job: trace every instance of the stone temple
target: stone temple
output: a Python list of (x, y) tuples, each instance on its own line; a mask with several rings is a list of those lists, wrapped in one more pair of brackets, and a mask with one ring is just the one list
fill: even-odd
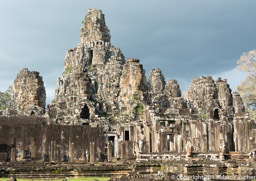
[[(158, 171), (154, 178), (168, 178), (169, 172), (176, 175), (197, 174), (216, 174), (255, 175), (256, 129), (256, 120), (250, 120), (244, 109), (244, 105), (239, 93), (231, 91), (226, 79), (213, 80), (211, 76), (193, 79), (187, 93), (183, 97), (177, 80), (165, 80), (161, 69), (152, 69), (148, 80), (139, 59), (133, 58), (125, 58), (120, 49), (112, 46), (110, 33), (101, 10), (90, 9), (83, 20), (80, 37), (81, 41), (76, 47), (67, 51), (62, 75), (57, 80), (57, 85), (54, 98), (46, 108), (46, 95), (43, 81), (38, 72), (22, 69), (15, 80), (13, 86), (14, 93), (10, 104), (4, 115), (0, 117), (0, 162), (20, 163), (32, 161), (35, 165), (45, 163), (91, 163), (98, 162), (133, 165), (140, 164), (159, 164), (165, 167), (163, 175)], [(128, 179), (133, 180), (140, 179), (131, 169)], [(143, 178), (150, 178), (153, 174), (143, 175)], [(235, 168), (242, 170), (238, 173)]]

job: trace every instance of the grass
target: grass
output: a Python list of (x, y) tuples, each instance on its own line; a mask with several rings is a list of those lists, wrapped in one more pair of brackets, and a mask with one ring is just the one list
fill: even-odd
[[(110, 177), (84, 177), (80, 178), (67, 178), (68, 181), (94, 181), (92, 180), (106, 181), (110, 180)], [(21, 179), (17, 178), (16, 177), (17, 181), (45, 181), (47, 180), (37, 179)], [(5, 181), (9, 180), (9, 178), (0, 178), (0, 181)], [(50, 180), (53, 181), (61, 181), (64, 179), (52, 179), (54, 180)], [(49, 179), (48, 181), (50, 181)]]

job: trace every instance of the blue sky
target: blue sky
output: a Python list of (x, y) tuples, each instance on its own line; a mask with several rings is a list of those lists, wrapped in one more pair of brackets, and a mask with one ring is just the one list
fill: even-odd
[(237, 61), (244, 52), (255, 49), (256, 35), (255, 30), (256, 0), (195, 0), (191, 1), (185, 0), (142, 0), (138, 1), (132, 0), (127, 1), (113, 0), (74, 0), (2, 0), (0, 4), (0, 20), (1, 24), (0, 33), (0, 90), (4, 91), (12, 84), (19, 70), (24, 67), (39, 71), (43, 77), (47, 91), (47, 101), (49, 102), (53, 97), (57, 77), (61, 75), (63, 68), (66, 50), (76, 47), (80, 40), (80, 29), (82, 20), (89, 8), (101, 9), (105, 15), (106, 21), (111, 33), (111, 39), (113, 46), (121, 48), (126, 58), (139, 58), (144, 66), (147, 76), (153, 68), (161, 68), (166, 79), (177, 79), (183, 91), (187, 89), (192, 79), (204, 75), (212, 75), (215, 79), (219, 76), (227, 78), (233, 90), (246, 75), (234, 69)]

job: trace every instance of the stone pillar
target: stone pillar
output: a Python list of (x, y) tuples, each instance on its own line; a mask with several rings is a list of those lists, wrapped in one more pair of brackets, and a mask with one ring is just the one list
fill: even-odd
[(186, 155), (187, 159), (191, 157), (192, 157), (192, 146), (190, 142), (187, 142), (186, 149)]
[(74, 150), (74, 143), (73, 143), (69, 141), (69, 161), (72, 162), (74, 161), (74, 156), (73, 158), (74, 152), (73, 154)]
[(182, 149), (182, 135), (178, 135), (177, 138), (177, 149), (176, 149), (178, 153), (181, 153)]
[(55, 146), (55, 142), (53, 141), (51, 141), (50, 152), (50, 162), (54, 162), (55, 160), (55, 151), (56, 153)]
[(15, 147), (12, 147), (11, 150), (11, 155), (10, 162), (16, 162), (16, 151)]
[(36, 158), (36, 142), (34, 138), (32, 138), (31, 143), (32, 141), (31, 146), (31, 158), (34, 159)]
[(125, 159), (128, 159), (129, 155), (129, 141), (125, 141), (125, 150), (124, 148), (125, 152), (124, 150)]
[(108, 160), (109, 162), (112, 161), (112, 142), (111, 141), (107, 143), (108, 149), (107, 147)]
[(170, 150), (171, 152), (174, 151), (174, 144), (171, 140), (169, 143)]
[(125, 145), (122, 141), (120, 144), (121, 144), (121, 160), (124, 160), (125, 158)]
[(220, 160), (223, 161), (225, 160), (225, 156), (226, 148), (224, 141), (223, 141), (219, 155)]
[(95, 160), (95, 153), (94, 144), (95, 146), (94, 142), (90, 142), (90, 161), (92, 164)]
[(133, 141), (134, 141), (134, 127), (135, 126), (131, 125), (129, 130), (130, 132), (130, 140)]

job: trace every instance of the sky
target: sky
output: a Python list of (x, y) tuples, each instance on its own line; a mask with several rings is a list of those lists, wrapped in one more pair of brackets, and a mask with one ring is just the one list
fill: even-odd
[(192, 79), (202, 75), (209, 76), (227, 78), (232, 90), (245, 78), (246, 74), (236, 70), (237, 61), (243, 53), (255, 49), (256, 37), (255, 31), (256, 27), (255, 19), (256, 15), (256, 0), (250, 0), (157, 0), (107, 0), (17, 0), (0, 0), (0, 6), (0, 91), (5, 91), (13, 82), (19, 70), (23, 68), (39, 71), (43, 78), (47, 92), (47, 102), (53, 99), (54, 91), (56, 87), (56, 79), (61, 76), (63, 70), (65, 54), (68, 49), (76, 47), (80, 40), (80, 29), (82, 25), (82, 21), (89, 8), (101, 9), (105, 16), (106, 23), (110, 30), (112, 44), (116, 47), (121, 48), (125, 58), (139, 58), (148, 76), (152, 68), (161, 68), (166, 80), (177, 79), (182, 91), (186, 91)]

